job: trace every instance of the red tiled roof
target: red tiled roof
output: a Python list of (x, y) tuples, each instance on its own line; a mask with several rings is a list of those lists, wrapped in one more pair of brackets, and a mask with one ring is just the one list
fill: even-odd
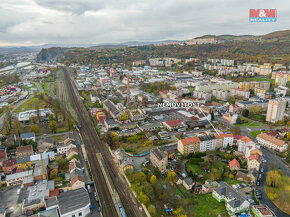
[(182, 144), (184, 145), (193, 144), (191, 143), (196, 143), (200, 142), (199, 138), (197, 137), (192, 137), (190, 138), (186, 138), (181, 140)]
[(182, 123), (183, 122), (179, 119), (175, 120), (167, 121), (165, 123), (169, 126), (171, 127), (175, 127)]
[(32, 151), (33, 149), (32, 145), (29, 145), (25, 146), (21, 146), (16, 148), (17, 153), (18, 152), (29, 151), (31, 150)]
[(248, 137), (246, 136), (242, 136), (244, 137), (240, 138), (240, 140), (246, 143), (253, 141)]
[(84, 178), (79, 176), (75, 176), (71, 181), (71, 185), (73, 185), (78, 181), (84, 182)]
[(7, 159), (7, 153), (5, 152), (0, 152), (0, 160), (4, 160)]
[(12, 166), (17, 164), (17, 163), (16, 159), (10, 159), (12, 160), (7, 160), (3, 161), (2, 165), (3, 167), (7, 167)]
[(57, 189), (55, 190), (50, 190), (49, 197), (55, 197), (59, 195), (59, 190)]
[(253, 154), (251, 155), (250, 155), (248, 159), (251, 160), (257, 160), (259, 163), (261, 160), (261, 156), (258, 154)]
[(231, 168), (236, 165), (237, 165), (240, 170), (240, 163), (235, 159), (233, 159), (233, 160), (229, 162), (229, 167)]
[(286, 143), (284, 141), (277, 139), (276, 138), (266, 134), (267, 133), (262, 133), (258, 135), (257, 134), (257, 138), (260, 138), (265, 140), (271, 142), (271, 143), (281, 147), (284, 147), (282, 146)]

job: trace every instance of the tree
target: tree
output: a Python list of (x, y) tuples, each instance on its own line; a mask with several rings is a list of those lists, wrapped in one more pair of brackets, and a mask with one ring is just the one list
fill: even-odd
[(232, 179), (234, 178), (234, 175), (233, 174), (229, 174), (229, 178)]
[(40, 113), (39, 104), (37, 101), (35, 104), (35, 108), (37, 116), (37, 119), (40, 124), (41, 121), (41, 117)]
[(60, 170), (64, 170), (64, 171), (68, 169), (69, 161), (62, 157), (58, 156), (59, 157), (56, 157), (55, 161), (58, 166)]
[(236, 121), (236, 124), (242, 124), (242, 121), (240, 117), (238, 117)]
[(176, 173), (173, 171), (168, 171), (168, 172), (167, 176), (168, 180), (173, 181), (176, 176)]
[(232, 134), (235, 135), (240, 135), (241, 133), (241, 131), (239, 127), (235, 127), (231, 129)]
[(138, 197), (139, 201), (144, 204), (147, 205), (150, 201), (149, 197), (145, 194), (142, 192), (141, 191)]
[(281, 183), (281, 172), (277, 170), (270, 170), (267, 174), (266, 178), (266, 182), (268, 186), (274, 187), (278, 187)]
[(13, 124), (18, 136), (20, 136), (21, 132), (21, 126), (20, 122), (17, 117), (14, 119), (14, 123)]
[(37, 117), (33, 116), (31, 116), (30, 119), (30, 123), (32, 124), (36, 124), (37, 122)]
[(30, 131), (36, 133), (34, 134), (38, 134), (39, 130), (39, 127), (35, 124), (30, 127)]
[(58, 170), (59, 169), (55, 168), (51, 170), (49, 176), (50, 180), (52, 180), (56, 178), (58, 173)]
[(151, 203), (148, 207), (148, 211), (152, 216), (156, 216), (157, 213), (156, 210), (152, 204)]
[(125, 111), (123, 111), (123, 113), (121, 117), (120, 116), (120, 120), (127, 120), (129, 117)]
[(57, 126), (56, 121), (52, 120), (53, 121), (49, 121), (49, 127), (52, 133), (55, 133), (57, 129)]
[(51, 114), (48, 116), (48, 121), (52, 121), (55, 120), (54, 116), (55, 115)]
[(251, 105), (250, 109), (250, 113), (255, 114), (257, 113), (257, 107), (255, 105)]
[(244, 117), (248, 117), (249, 115), (249, 110), (248, 109), (244, 109), (242, 112), (242, 114)]
[(155, 184), (157, 180), (156, 176), (154, 175), (152, 175), (150, 179), (150, 183), (153, 184)]
[(258, 113), (259, 115), (262, 110), (263, 109), (261, 105), (260, 104), (257, 108), (256, 113), (257, 111), (257, 115)]
[(230, 105), (234, 105), (235, 104), (235, 100), (236, 100), (234, 96), (233, 96), (228, 100), (230, 101), (228, 101)]

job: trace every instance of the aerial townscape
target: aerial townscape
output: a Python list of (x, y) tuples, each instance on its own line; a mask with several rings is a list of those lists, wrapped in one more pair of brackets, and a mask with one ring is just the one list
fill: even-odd
[[(11, 36), (3, 37), (0, 29), (0, 217), (102, 217), (231, 217), (290, 217), (290, 51), (290, 30), (267, 31), (262, 34), (239, 34), (197, 34), (194, 38), (157, 41), (140, 40), (117, 43), (70, 43), (56, 43), (39, 45), (31, 34), (22, 46), (14, 45), (16, 38), (11, 30), (5, 27), (3, 33)], [(46, 6), (48, 3), (31, 3), (28, 10), (23, 2), (13, 9), (25, 8), (24, 12), (40, 7), (45, 20), (48, 12), (54, 13), (57, 18), (65, 13), (67, 17), (96, 16), (98, 9), (91, 5), (91, 9), (72, 3), (53, 3), (60, 6)], [(0, 10), (5, 10), (9, 3), (4, 0)], [(65, 28), (55, 30), (60, 38)], [(32, 23), (35, 27), (35, 36), (40, 27)], [(7, 16), (0, 14), (0, 18)]]

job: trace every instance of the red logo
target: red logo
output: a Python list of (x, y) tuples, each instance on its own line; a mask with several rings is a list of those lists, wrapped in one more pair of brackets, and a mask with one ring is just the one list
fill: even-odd
[(250, 18), (276, 18), (277, 16), (277, 10), (275, 9), (250, 9)]

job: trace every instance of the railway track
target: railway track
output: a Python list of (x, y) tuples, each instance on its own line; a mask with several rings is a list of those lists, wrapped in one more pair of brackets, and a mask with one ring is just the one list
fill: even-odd
[(70, 102), (76, 113), (78, 118), (78, 122), (80, 125), (80, 132), (88, 154), (88, 158), (91, 168), (92, 173), (97, 189), (99, 193), (103, 210), (103, 215), (106, 217), (111, 217), (118, 216), (118, 213), (115, 208), (113, 200), (111, 196), (104, 177), (102, 174), (102, 170), (96, 157), (96, 153), (101, 153), (103, 157), (106, 168), (113, 183), (112, 183), (120, 198), (123, 207), (127, 216), (131, 217), (141, 217), (142, 215), (139, 210), (137, 206), (137, 202), (129, 189), (127, 185), (121, 177), (119, 173), (118, 169), (114, 163), (112, 158), (107, 147), (102, 144), (99, 137), (89, 116), (76, 90), (73, 85), (73, 82), (71, 78), (70, 73), (67, 68), (63, 67), (65, 84), (66, 84), (68, 92)]

